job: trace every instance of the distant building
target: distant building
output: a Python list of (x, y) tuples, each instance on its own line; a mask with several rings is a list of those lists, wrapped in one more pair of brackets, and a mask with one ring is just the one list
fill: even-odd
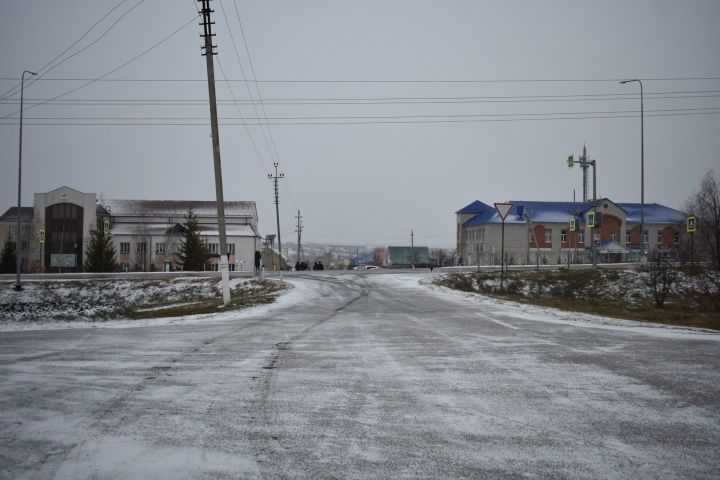
[[(166, 271), (180, 269), (176, 254), (185, 234), (185, 216), (191, 207), (197, 218), (201, 233), (208, 243), (212, 255), (209, 268), (216, 269), (219, 259), (219, 236), (217, 222), (216, 201), (98, 200), (95, 193), (83, 193), (68, 187), (61, 187), (50, 192), (34, 194), (34, 207), (23, 207), (24, 224), (28, 226), (22, 236), (28, 235), (28, 255), (23, 264), (23, 271), (73, 272), (82, 271), (90, 240), (94, 231), (105, 228), (106, 221), (117, 252), (117, 260), (123, 271)], [(238, 202), (225, 202), (225, 218), (230, 270), (252, 270), (254, 266), (254, 253), (260, 246), (260, 237), (257, 232), (258, 217), (255, 203), (250, 201)], [(13, 221), (15, 209), (9, 209), (0, 220), (0, 239), (4, 240), (7, 235), (14, 235)]]
[(413, 267), (420, 268), (425, 268), (430, 266), (431, 262), (428, 247), (420, 246), (388, 246), (384, 266), (388, 268), (409, 268)]
[[(513, 207), (505, 221), (505, 245), (506, 261), (510, 264), (537, 263), (589, 262), (591, 257), (591, 231), (586, 221), (586, 214), (593, 210), (591, 202), (563, 202), (511, 201)], [(601, 227), (594, 229), (600, 258), (606, 262), (632, 261), (639, 258), (641, 250), (652, 250), (660, 248), (671, 248), (678, 245), (686, 217), (683, 212), (658, 204), (644, 204), (644, 233), (641, 246), (639, 227), (640, 219), (640, 203), (616, 203), (607, 198), (597, 199), (597, 212), (601, 214)], [(456, 235), (458, 260), (466, 265), (500, 264), (502, 221), (495, 208), (479, 201), (474, 201), (456, 212)], [(572, 232), (570, 225), (571, 217), (576, 222), (576, 230)]]
[[(23, 271), (28, 271), (31, 267), (31, 261), (30, 248), (32, 237), (32, 233), (33, 207), (21, 207), (20, 212), (21, 232), (20, 239), (21, 267)], [(17, 211), (17, 207), (10, 207), (0, 218), (0, 252), (8, 238), (14, 243), (17, 239), (17, 222), (18, 218)]]

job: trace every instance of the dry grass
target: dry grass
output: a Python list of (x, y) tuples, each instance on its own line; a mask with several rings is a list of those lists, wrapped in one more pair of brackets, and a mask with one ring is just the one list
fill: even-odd
[(506, 277), (505, 290), (500, 290), (500, 272), (456, 274), (450, 274), (435, 281), (440, 285), (459, 290), (480, 293), (491, 296), (525, 303), (624, 319), (682, 326), (689, 326), (720, 330), (720, 313), (709, 308), (692, 289), (692, 278), (686, 276), (684, 282), (669, 295), (664, 308), (656, 307), (653, 297), (645, 283), (646, 276), (643, 272), (591, 270), (509, 272)]

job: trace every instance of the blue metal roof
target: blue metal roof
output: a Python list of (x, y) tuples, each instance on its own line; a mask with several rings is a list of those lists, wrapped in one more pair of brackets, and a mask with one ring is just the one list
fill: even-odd
[[(565, 223), (573, 216), (579, 217), (582, 221), (582, 214), (591, 208), (592, 202), (561, 202), (539, 201), (520, 201), (516, 200), (508, 202), (514, 204), (513, 208), (506, 218), (505, 223), (510, 224), (526, 223), (525, 215), (529, 215), (533, 222), (540, 223)], [(644, 206), (645, 224), (673, 224), (684, 223), (686, 218), (685, 213), (653, 202)], [(465, 227), (477, 225), (501, 223), (503, 222), (495, 209), (477, 200), (457, 213), (478, 213), (476, 215), (464, 223)], [(632, 203), (614, 203), (620, 208), (627, 212), (627, 223), (639, 223), (640, 217), (640, 204)], [(598, 199), (598, 204), (602, 201), (607, 199)]]
[(477, 214), (482, 213), (488, 210), (494, 211), (494, 208), (481, 202), (477, 200), (454, 213), (459, 214), (473, 214), (473, 213)]
[[(681, 224), (685, 222), (687, 217), (686, 213), (678, 210), (655, 203), (650, 204), (646, 203), (643, 208), (644, 212), (644, 220), (645, 224)], [(618, 205), (627, 210), (627, 223), (639, 223), (641, 218), (640, 211), (640, 203), (623, 203)]]

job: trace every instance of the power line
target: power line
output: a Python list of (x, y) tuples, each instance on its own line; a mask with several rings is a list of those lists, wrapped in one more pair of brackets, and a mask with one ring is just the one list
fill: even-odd
[[(169, 39), (189, 25), (194, 22), (199, 15), (197, 14), (183, 25), (147, 49), (119, 66), (96, 78), (90, 79), (85, 83), (77, 87), (49, 99), (47, 100), (49, 101), (58, 99), (75, 92), (91, 84), (102, 80), (107, 76), (121, 69), (145, 55)], [(20, 113), (17, 111), (10, 114), (0, 117), (0, 119), (6, 119), (18, 113)], [(36, 107), (46, 102), (42, 102), (26, 107), (26, 110)]]
[[(31, 81), (30, 85), (58, 66), (94, 44), (106, 35), (117, 23), (117, 21), (110, 26), (99, 38), (83, 49), (49, 68), (47, 68), (81, 41), (101, 22), (128, 0), (122, 0), (112, 8), (89, 28), (84, 34), (68, 47), (38, 70), (38, 76)], [(17, 85), (8, 91), (1, 95), (0, 94), (0, 99), (4, 99), (16, 93), (21, 86)], [(121, 19), (142, 2), (139, 3), (126, 12), (118, 21)]]
[[(461, 104), (484, 103), (512, 103), (598, 101), (626, 101), (640, 98), (635, 94), (622, 97), (609, 97), (614, 94), (586, 95), (491, 97), (426, 97), (368, 98), (355, 98), (341, 99), (325, 98), (311, 99), (289, 98), (266, 99), (262, 103), (278, 106), (331, 105), (402, 105), (425, 104)], [(205, 106), (202, 99), (62, 99), (56, 100), (37, 98), (25, 99), (25, 102), (35, 102), (50, 106)], [(699, 93), (695, 95), (672, 95), (673, 92), (644, 95), (644, 100), (663, 100), (705, 98), (720, 98), (720, 91), (711, 91), (683, 92), (677, 93)], [(238, 100), (231, 94), (232, 99), (219, 99), (217, 104), (232, 105), (249, 105), (258, 101), (244, 99)], [(9, 105), (19, 104), (19, 100), (0, 100), (0, 104)]]
[[(239, 120), (244, 121), (251, 120), (259, 122), (267, 120), (280, 121), (311, 120), (377, 120), (400, 119), (415, 119), (486, 118), (551, 116), (574, 115), (608, 115), (635, 114), (637, 110), (617, 110), (615, 111), (551, 112), (515, 113), (481, 114), (431, 114), (409, 115), (345, 116), (319, 116), (275, 117), (262, 118), (254, 117), (234, 117), (226, 116), (218, 118), (222, 120)], [(92, 116), (82, 117), (26, 117), (27, 120), (92, 120), (107, 121), (120, 120), (155, 121), (178, 120), (203, 120), (205, 116), (195, 116), (149, 117), (145, 116), (139, 117), (130, 117), (120, 116), (114, 117)], [(720, 110), (720, 106), (714, 107), (668, 109), (656, 109), (646, 110), (646, 113), (657, 113), (698, 112)]]
[[(575, 79), (457, 79), (434, 80), (430, 79), (369, 79), (365, 80), (339, 79), (286, 79), (282, 80), (278, 79), (251, 80), (245, 79), (228, 79), (229, 82), (254, 82), (259, 84), (270, 83), (354, 83), (423, 83), (428, 84), (489, 83), (606, 83), (616, 83), (628, 77), (619, 77), (617, 78)], [(105, 78), (94, 81), (113, 82), (203, 82), (207, 80), (199, 79), (155, 78)], [(643, 81), (715, 81), (720, 80), (720, 76), (708, 76), (704, 77), (642, 77)], [(67, 77), (56, 77), (54, 78), (43, 78), (42, 81), (80, 81), (91, 80), (91, 78)], [(17, 77), (0, 77), (0, 80), (21, 80)]]
[[(634, 114), (618, 115), (576, 116), (566, 116), (535, 118), (453, 119), (405, 120), (359, 121), (329, 122), (317, 122), (313, 121), (303, 122), (273, 122), (272, 125), (281, 126), (286, 126), (353, 125), (396, 124), (428, 124), (451, 123), (481, 123), (543, 121), (578, 120), (633, 118), (639, 118), (639, 112)], [(105, 123), (89, 122), (65, 123), (43, 121), (26, 123), (26, 125), (43, 126), (148, 126), (208, 126), (209, 122), (161, 122), (143, 123), (138, 121)], [(720, 114), (720, 106), (718, 111), (706, 112), (653, 114), (645, 113), (645, 117), (668, 117), (710, 115)], [(229, 121), (220, 123), (224, 126), (238, 126), (244, 124)], [(0, 122), (0, 126), (17, 126), (16, 122)], [(262, 123), (247, 123), (248, 126), (260, 126)]]

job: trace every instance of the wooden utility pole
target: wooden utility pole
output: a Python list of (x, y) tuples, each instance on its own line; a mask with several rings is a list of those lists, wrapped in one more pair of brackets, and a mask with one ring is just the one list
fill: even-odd
[(279, 269), (282, 270), (282, 260), (281, 237), (279, 215), (279, 195), (278, 180), (285, 177), (283, 173), (278, 173), (278, 167), (279, 165), (276, 161), (274, 164), (275, 171), (274, 175), (268, 173), (268, 178), (273, 180), (274, 188), (274, 201), (276, 209), (277, 234), (278, 242), (279, 265)]
[(296, 217), (297, 221), (297, 226), (296, 231), (298, 235), (297, 240), (297, 257), (296, 261), (301, 262), (303, 258), (303, 255), (301, 241), (301, 236), (303, 227), (302, 222), (302, 215), (299, 209)]
[(215, 180), (220, 254), (219, 269), (221, 273), (222, 281), (223, 304), (227, 306), (230, 302), (229, 275), (224, 208), (224, 201), (222, 179), (216, 99), (214, 69), (213, 57), (216, 53), (212, 44), (213, 35), (211, 26), (215, 23), (211, 21), (211, 10), (209, 4), (210, 0), (198, 0), (201, 4), (201, 10), (203, 31), (204, 43), (202, 55), (206, 56), (211, 124), (212, 140)]

